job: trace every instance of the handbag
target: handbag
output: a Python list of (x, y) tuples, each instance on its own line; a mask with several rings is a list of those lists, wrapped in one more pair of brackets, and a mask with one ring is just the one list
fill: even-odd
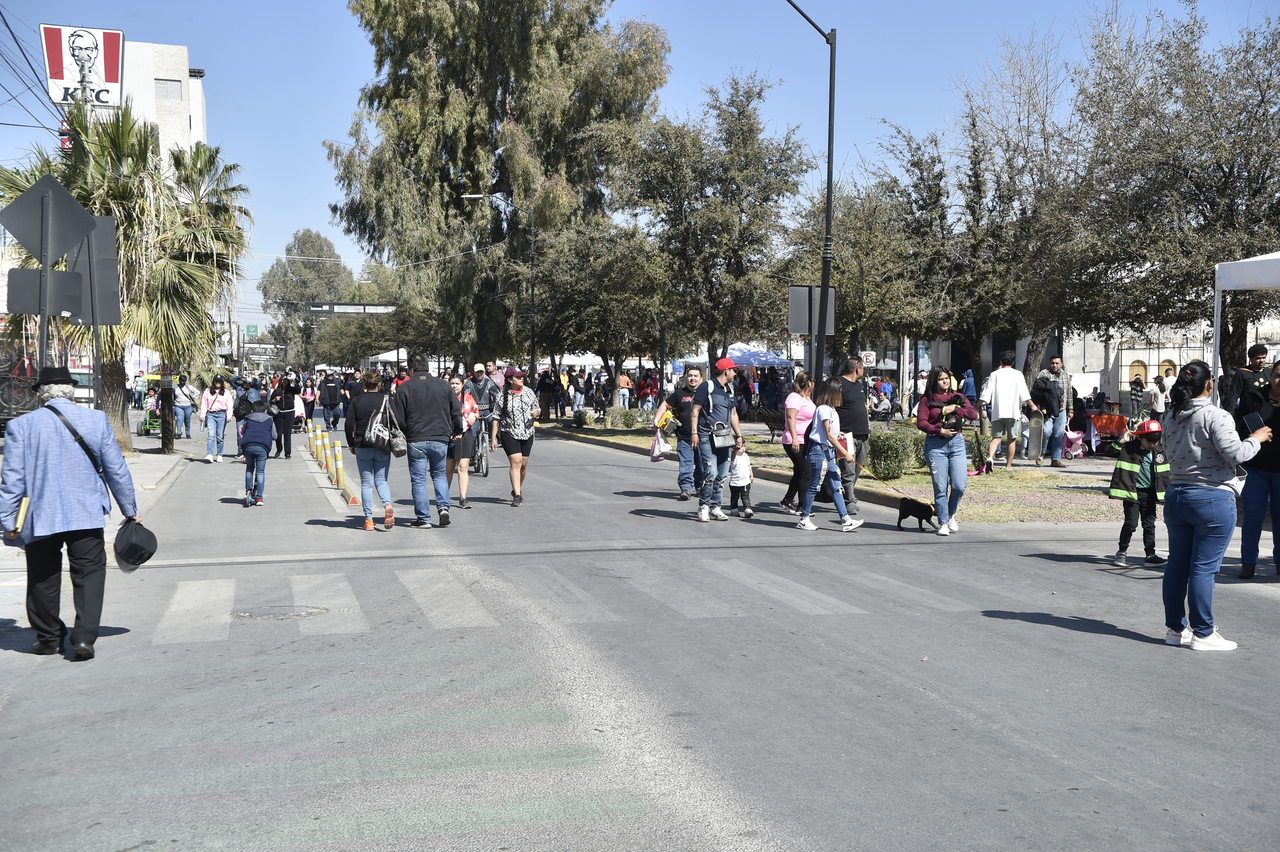
[(362, 440), (365, 445), (386, 453), (390, 453), (392, 449), (392, 434), (387, 422), (387, 399), (384, 395), (380, 407), (375, 415), (370, 419)]
[(670, 451), (670, 446), (665, 442), (661, 429), (656, 429), (651, 447), (650, 458), (651, 462), (660, 462), (665, 460), (665, 453)]
[(732, 448), (736, 442), (736, 438), (729, 423), (718, 421), (713, 423), (710, 436), (713, 449), (717, 450), (727, 448)]
[(397, 458), (401, 458), (407, 455), (407, 440), (395, 420), (390, 411), (387, 411), (387, 417), (391, 434), (391, 454)]

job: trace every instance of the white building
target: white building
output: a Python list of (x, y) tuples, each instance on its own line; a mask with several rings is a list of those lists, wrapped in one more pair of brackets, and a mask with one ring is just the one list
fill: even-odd
[(124, 96), (132, 101), (134, 115), (158, 126), (161, 152), (165, 155), (175, 147), (189, 149), (197, 142), (207, 142), (206, 110), (203, 88), (204, 70), (190, 67), (187, 46), (156, 44), (126, 40), (124, 48), (122, 82)]

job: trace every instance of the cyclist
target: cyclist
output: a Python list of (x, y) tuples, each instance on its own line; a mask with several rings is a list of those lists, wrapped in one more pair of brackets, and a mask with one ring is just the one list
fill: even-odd
[(472, 427), (473, 433), (479, 434), (483, 430), (484, 435), (490, 435), (492, 421), (495, 414), (496, 403), (501, 390), (486, 373), (484, 365), (476, 363), (471, 377), (464, 385), (463, 391), (474, 399), (478, 410), (479, 416)]

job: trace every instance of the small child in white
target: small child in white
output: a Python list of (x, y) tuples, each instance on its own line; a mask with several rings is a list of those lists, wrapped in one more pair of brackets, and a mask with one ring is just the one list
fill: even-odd
[[(731, 515), (749, 518), (753, 516), (750, 499), (750, 487), (754, 480), (754, 473), (751, 466), (749, 457), (745, 450), (735, 447), (732, 455), (729, 477)], [(738, 505), (740, 498), (743, 505), (740, 511)]]

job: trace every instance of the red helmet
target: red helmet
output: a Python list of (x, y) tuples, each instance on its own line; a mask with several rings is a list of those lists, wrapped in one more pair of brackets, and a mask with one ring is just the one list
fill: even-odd
[(1162, 432), (1161, 424), (1156, 420), (1150, 419), (1140, 422), (1133, 430), (1133, 434), (1140, 437), (1151, 435), (1160, 435)]

